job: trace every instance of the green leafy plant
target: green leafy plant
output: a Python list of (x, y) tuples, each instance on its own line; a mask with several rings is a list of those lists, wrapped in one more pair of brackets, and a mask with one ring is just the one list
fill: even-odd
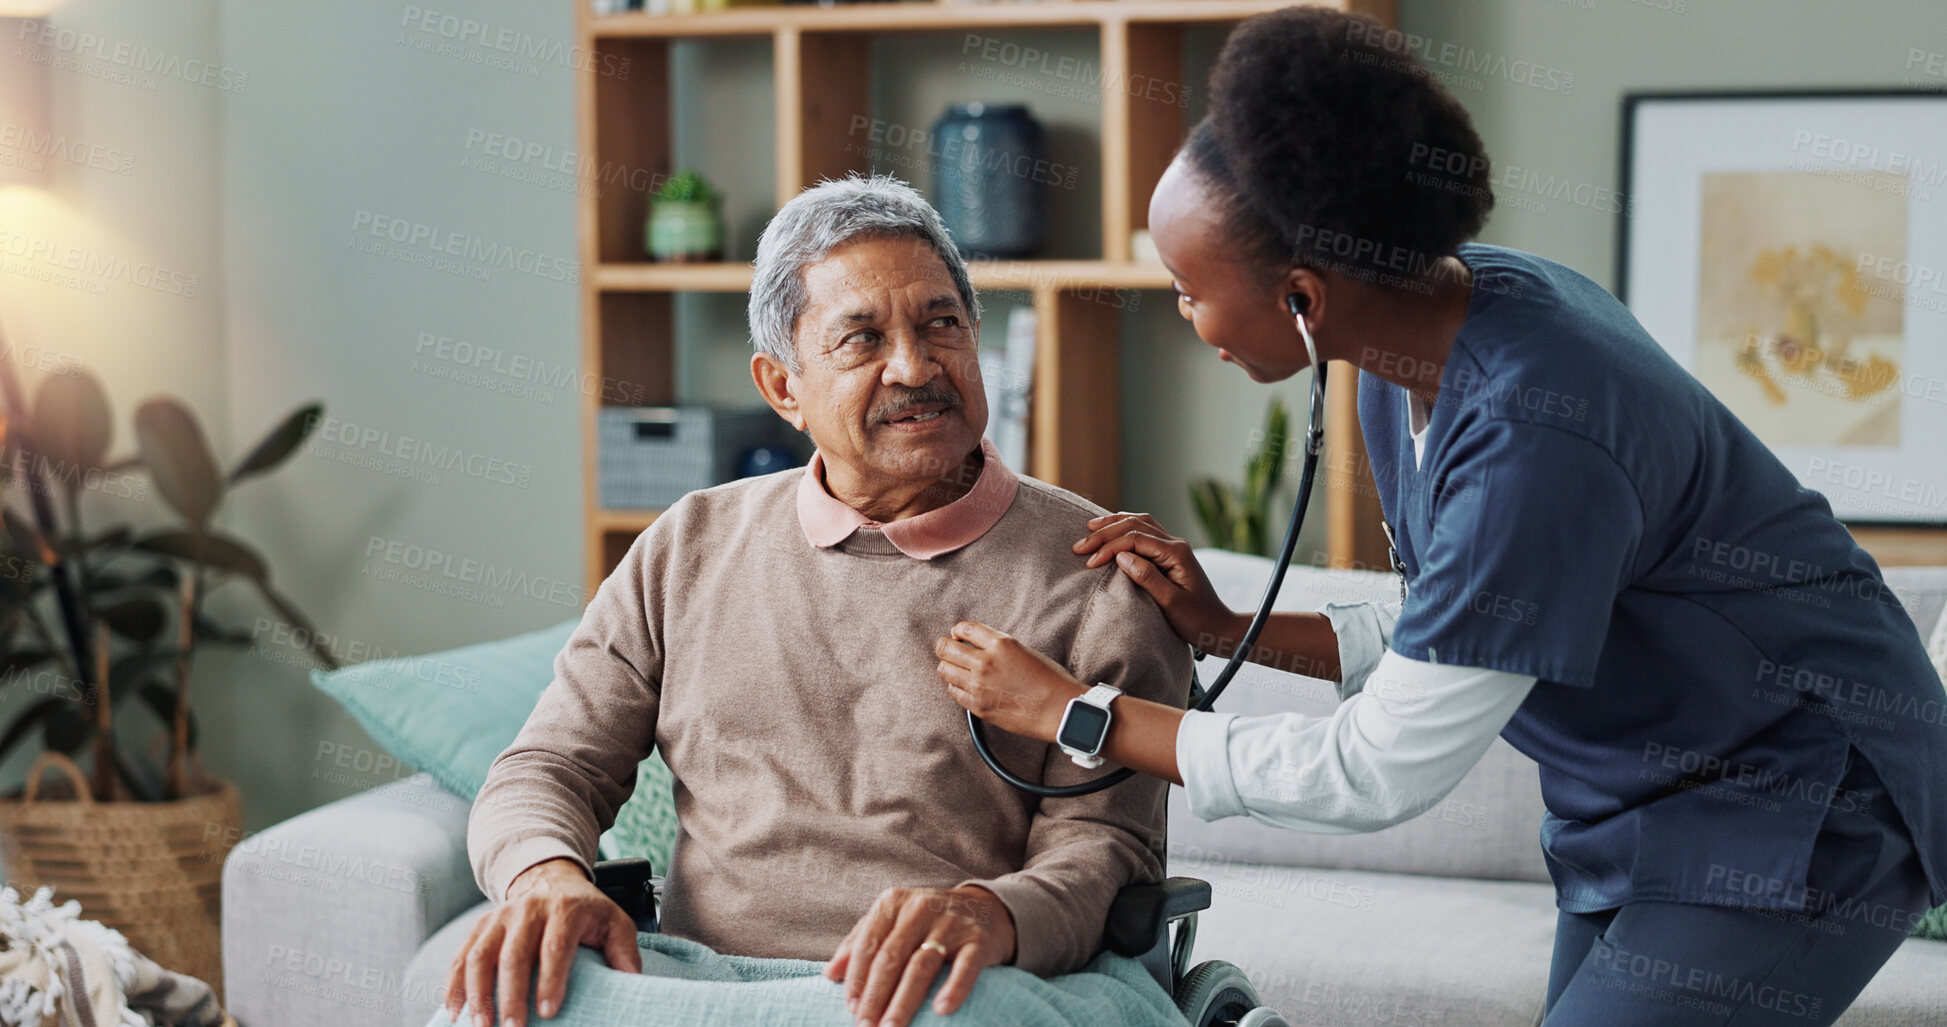
[[(87, 372), (47, 378), (27, 405), (11, 364), (0, 359), (0, 395), (6, 406), (0, 443), (0, 484), (5, 530), (0, 533), (0, 689), (36, 693), (0, 736), (0, 759), (36, 735), (45, 747), (72, 756), (91, 750), (90, 790), (97, 800), (167, 800), (190, 794), (198, 728), (189, 705), (191, 665), (199, 644), (249, 646), (253, 636), (218, 624), (204, 612), (206, 596), (229, 581), (241, 581), (284, 620), (312, 636), (312, 657), (328, 667), (336, 664), (298, 610), (273, 588), (267, 562), (253, 547), (213, 526), (213, 517), (232, 488), (275, 469), (296, 452), (323, 412), (313, 403), (290, 413), (227, 473), (220, 471), (195, 414), (174, 398), (155, 398), (141, 404), (133, 418), (137, 455), (109, 461), (114, 421), (101, 383)], [(132, 496), (143, 476), (180, 523), (144, 534), (125, 524), (91, 532), (83, 525), (81, 496), (89, 488)], [(117, 736), (131, 710), (146, 709), (160, 741), (146, 752), (121, 746)]]
[(656, 198), (660, 202), (687, 203), (721, 203), (721, 196), (697, 171), (686, 169), (667, 180), (659, 191)]
[(1272, 497), (1282, 480), (1288, 441), (1288, 414), (1281, 400), (1275, 397), (1269, 403), (1262, 435), (1246, 460), (1241, 487), (1205, 477), (1191, 482), (1190, 499), (1204, 531), (1212, 545), (1237, 552), (1268, 556), (1272, 554), (1269, 516)]

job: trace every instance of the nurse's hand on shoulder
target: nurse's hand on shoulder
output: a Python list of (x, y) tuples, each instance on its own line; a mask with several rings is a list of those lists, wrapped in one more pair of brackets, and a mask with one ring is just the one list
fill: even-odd
[(1236, 615), (1217, 596), (1186, 540), (1171, 535), (1149, 514), (1120, 512), (1096, 517), (1087, 522), (1090, 533), (1074, 545), (1075, 552), (1088, 556), (1087, 567), (1099, 567), (1113, 559), (1125, 574), (1152, 597), (1181, 641), (1204, 650), (1216, 650), (1223, 639), (1235, 634)]
[(501, 1024), (521, 1027), (527, 1020), (529, 982), (538, 961), (539, 975), (534, 988), (537, 1010), (542, 1018), (552, 1018), (564, 1001), (569, 968), (580, 945), (600, 950), (611, 968), (633, 973), (642, 971), (635, 924), (625, 911), (593, 885), (578, 863), (556, 857), (523, 870), (509, 886), (507, 897), (479, 920), (451, 964), (444, 1006), (449, 1019), (457, 1022), (462, 1005), (472, 1011), (472, 1022), (479, 1027)]

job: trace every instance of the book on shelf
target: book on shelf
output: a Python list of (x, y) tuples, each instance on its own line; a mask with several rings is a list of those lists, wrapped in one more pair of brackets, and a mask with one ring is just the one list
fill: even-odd
[(1003, 463), (1021, 473), (1033, 473), (1029, 467), (1028, 430), (1037, 321), (1033, 307), (1016, 307), (1010, 313), (1007, 323), (1004, 351), (982, 350), (979, 359), (988, 410), (987, 437), (993, 441)]

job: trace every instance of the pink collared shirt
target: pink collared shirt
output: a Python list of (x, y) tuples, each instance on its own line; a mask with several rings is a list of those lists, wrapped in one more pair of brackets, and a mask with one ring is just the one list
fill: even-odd
[(797, 513), (807, 541), (822, 549), (838, 544), (861, 528), (879, 530), (902, 554), (925, 561), (954, 551), (975, 541), (995, 525), (1010, 506), (1019, 488), (1019, 478), (1003, 463), (991, 441), (983, 438), (980, 446), (985, 459), (979, 478), (965, 495), (944, 506), (922, 514), (885, 523), (875, 522), (830, 494), (824, 485), (822, 453), (814, 453), (797, 490)]

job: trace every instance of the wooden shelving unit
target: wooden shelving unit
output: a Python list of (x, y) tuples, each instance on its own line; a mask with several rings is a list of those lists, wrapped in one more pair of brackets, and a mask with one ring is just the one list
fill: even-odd
[[(853, 117), (870, 116), (871, 42), (879, 36), (983, 30), (1090, 29), (1098, 35), (1101, 83), (1125, 83), (1140, 75), (1166, 82), (1200, 83), (1207, 69), (1184, 67), (1184, 32), (1288, 6), (1289, 0), (1001, 0), (989, 3), (918, 2), (743, 8), (697, 15), (590, 15), (586, 0), (575, 2), (578, 38), (595, 69), (626, 58), (628, 76), (578, 75), (577, 116), (581, 153), (607, 166), (672, 170), (670, 48), (678, 40), (770, 36), (775, 89), (776, 203), (781, 204), (820, 179), (871, 169), (844, 144)], [(976, 263), (972, 269), (975, 288), (1027, 292), (1039, 318), (1030, 473), (1115, 508), (1119, 497), (1118, 312), (1089, 295), (1099, 289), (1168, 289), (1170, 279), (1160, 266), (1132, 261), (1131, 236), (1146, 225), (1147, 197), (1188, 127), (1180, 107), (1123, 87), (1100, 88), (1101, 242), (1098, 259)], [(651, 194), (634, 189), (585, 190), (579, 207), (584, 369), (594, 377), (644, 385), (640, 404), (675, 403), (672, 295), (683, 292), (736, 293), (748, 290), (751, 268), (742, 264), (666, 265), (644, 261), (639, 244)], [(596, 467), (596, 413), (611, 397), (595, 389), (582, 409), (588, 578), (591, 591), (656, 512), (605, 510), (599, 506)], [(1368, 478), (1364, 485), (1341, 479), (1325, 490), (1333, 564), (1384, 564), (1377, 503)], [(1347, 369), (1333, 376), (1332, 468), (1363, 466), (1355, 410), (1356, 375)], [(1394, 22), (1393, 0), (1339, 0), (1331, 4)]]
[(1882, 567), (1905, 566), (1934, 566), (1947, 564), (1947, 527), (1902, 527), (1867, 525), (1847, 525), (1854, 538)]

